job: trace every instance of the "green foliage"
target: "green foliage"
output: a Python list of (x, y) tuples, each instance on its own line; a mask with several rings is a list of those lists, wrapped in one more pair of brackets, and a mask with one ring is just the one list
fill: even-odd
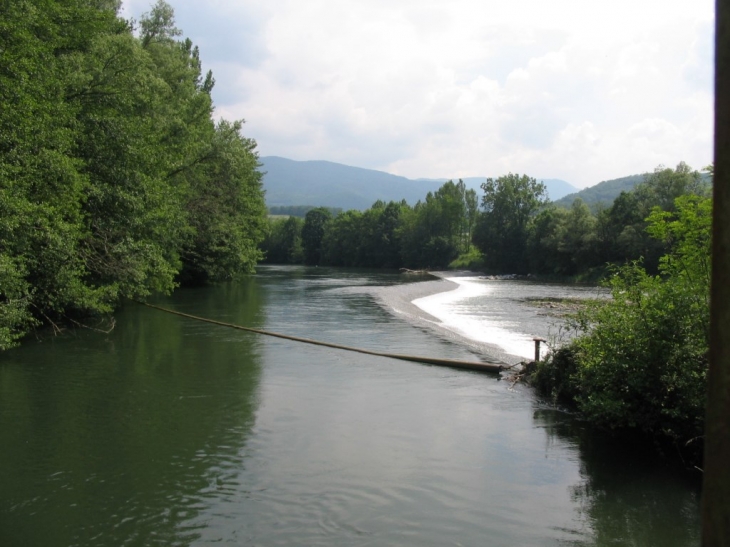
[(551, 398), (554, 403), (562, 404), (573, 407), (580, 392), (578, 382), (578, 372), (579, 368), (577, 348), (569, 345), (557, 349), (551, 353), (548, 360), (541, 361), (536, 364), (536, 368), (530, 379), (531, 384), (541, 393)]
[(402, 212), (408, 208), (404, 201), (400, 203), (392, 202), (386, 204), (378, 200), (371, 208), (363, 212), (352, 210), (338, 215), (327, 225), (322, 242), (322, 263), (335, 266), (353, 266), (387, 268), (397, 268), (400, 264), (400, 237), (398, 231), (402, 218)]
[(266, 229), (266, 212), (262, 189), (261, 174), (257, 169), (258, 161), (255, 151), (255, 142), (240, 135), (242, 122), (231, 123), (222, 120), (216, 128), (211, 147), (206, 157), (196, 167), (187, 202), (187, 209), (194, 234), (183, 250), (184, 274), (194, 279), (205, 281), (218, 281), (230, 279), (241, 273), (252, 273), (256, 264), (262, 257), (257, 244), (263, 239)]
[(30, 288), (25, 278), (25, 272), (20, 263), (1, 253), (0, 258), (0, 287), (2, 287), (3, 298), (0, 304), (0, 350), (10, 347), (24, 334), (26, 329), (38, 323), (30, 311)]
[(264, 261), (277, 264), (297, 264), (303, 262), (303, 253), (301, 235), (304, 219), (292, 216), (284, 219), (270, 219), (266, 236), (261, 245), (262, 252), (264, 253)]
[(674, 210), (676, 198), (683, 195), (707, 196), (709, 186), (708, 177), (693, 170), (681, 161), (675, 169), (669, 169), (659, 166), (652, 174), (646, 174), (633, 190), (621, 192), (610, 205), (596, 205), (593, 212), (579, 200), (575, 200), (569, 210), (553, 205), (541, 209), (530, 226), (528, 241), (530, 272), (534, 273), (586, 278), (586, 274), (604, 269), (606, 264), (620, 264), (641, 258), (648, 272), (659, 273), (659, 258), (668, 252), (668, 242), (661, 238), (653, 237), (647, 230), (649, 216), (654, 208), (670, 212)]
[(584, 415), (593, 422), (609, 428), (631, 428), (679, 442), (702, 435), (705, 398), (705, 379), (708, 363), (709, 331), (709, 298), (711, 219), (711, 199), (688, 194), (675, 199), (671, 213), (657, 207), (649, 217), (648, 233), (665, 241), (670, 250), (660, 261), (660, 275), (649, 275), (639, 260), (614, 270), (608, 282), (613, 298), (605, 303), (595, 303), (576, 315), (574, 325), (583, 335), (575, 339), (566, 350), (574, 361), (566, 367), (559, 350), (553, 358), (553, 362), (542, 367), (537, 377), (543, 391), (569, 395)]
[[(84, 235), (82, 205), (90, 181), (80, 170), (82, 163), (74, 156), (78, 105), (66, 97), (69, 82), (73, 81), (76, 58), (89, 48), (89, 43), (102, 33), (118, 31), (114, 12), (103, 7), (95, 8), (82, 2), (21, 1), (2, 3), (0, 21), (0, 175), (0, 316), (0, 350), (9, 347), (41, 318), (46, 319), (77, 307), (102, 312), (108, 310), (113, 291), (92, 286), (87, 281), (84, 261), (80, 251), (80, 242)], [(78, 25), (69, 25), (67, 21), (79, 21)]]
[(482, 255), (480, 251), (474, 247), (471, 247), (469, 251), (461, 254), (449, 264), (449, 268), (454, 269), (478, 270), (482, 268), (484, 264)]
[(654, 273), (658, 272), (659, 258), (669, 250), (665, 242), (652, 236), (647, 230), (649, 215), (656, 206), (665, 211), (674, 211), (676, 197), (684, 195), (695, 195), (706, 196), (709, 188), (707, 181), (699, 172), (692, 170), (685, 162), (680, 162), (674, 170), (661, 166), (657, 167), (653, 173), (645, 175), (644, 179), (632, 192), (620, 194), (611, 207), (598, 213), (598, 227), (600, 231), (596, 233), (597, 254), (603, 262), (620, 262), (642, 258), (648, 271)]
[(302, 245), (304, 260), (305, 264), (314, 265), (319, 264), (322, 252), (322, 244), (326, 226), (331, 220), (331, 215), (328, 209), (322, 207), (311, 210), (306, 214), (302, 231)]
[[(379, 200), (363, 212), (352, 210), (341, 213), (332, 218), (328, 208), (318, 208), (307, 211), (301, 236), (304, 263), (351, 267), (397, 268), (403, 266), (414, 268), (444, 268), (461, 253), (469, 254), (471, 247), (471, 234), (478, 214), (476, 192), (466, 189), (463, 182), (448, 181), (436, 191), (427, 195), (425, 201), (419, 202), (412, 209), (405, 201), (385, 203)], [(283, 237), (280, 222), (271, 223), (269, 234), (263, 248), (267, 254), (267, 260), (277, 262), (291, 262), (293, 255), (284, 249), (292, 243)], [(480, 252), (476, 251), (469, 256), (478, 257)]]
[(483, 253), (488, 268), (498, 272), (527, 273), (528, 262), (527, 257), (527, 243), (529, 234), (535, 215), (541, 207), (547, 204), (545, 185), (525, 175), (520, 176), (511, 173), (496, 179), (488, 179), (482, 186), (484, 193), (482, 200), (483, 213), (477, 222), (473, 241)]
[(611, 180), (602, 181), (595, 185), (584, 189), (576, 193), (569, 194), (555, 201), (554, 204), (558, 207), (569, 208), (576, 199), (580, 199), (591, 207), (599, 206), (608, 207), (617, 197), (621, 193), (629, 193), (646, 178), (644, 174), (638, 174)]
[(141, 38), (134, 38), (130, 24), (117, 16), (117, 1), (20, 0), (0, 3), (0, 290), (0, 349), (13, 345), (32, 325), (91, 314), (110, 313), (121, 298), (142, 298), (153, 292), (173, 290), (182, 267), (195, 276), (211, 280), (228, 278), (238, 272), (250, 271), (260, 255), (257, 246), (264, 233), (265, 213), (254, 142), (240, 136), (240, 124), (212, 123), (212, 75), (202, 76), (198, 51), (189, 40), (179, 40), (172, 8), (160, 0), (140, 22)]
[[(376, 237), (373, 233), (364, 234), (365, 220), (362, 212), (355, 210), (350, 210), (336, 216), (328, 225), (322, 240), (322, 262), (328, 265), (350, 267), (369, 265), (360, 263), (361, 253), (360, 246), (364, 240), (368, 244), (366, 237)], [(368, 220), (371, 224), (374, 214), (370, 214)]]
[(467, 190), (462, 180), (455, 184), (453, 181), (447, 181), (434, 193), (429, 192), (423, 202), (419, 201), (415, 206), (404, 214), (398, 232), (401, 242), (401, 255), (402, 265), (411, 268), (445, 268), (461, 253), (468, 252), (471, 246), (471, 237), (477, 217), (476, 192)]

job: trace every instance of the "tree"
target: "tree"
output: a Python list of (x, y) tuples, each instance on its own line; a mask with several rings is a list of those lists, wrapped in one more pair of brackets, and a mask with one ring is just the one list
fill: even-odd
[(190, 188), (186, 207), (193, 236), (185, 244), (182, 252), (183, 274), (198, 281), (217, 281), (230, 279), (241, 273), (252, 273), (256, 264), (263, 256), (257, 245), (262, 240), (266, 227), (266, 210), (262, 189), (262, 176), (258, 169), (258, 158), (255, 152), (256, 142), (241, 136), (242, 122), (230, 123), (222, 120), (216, 128), (211, 150), (208, 156), (197, 168), (199, 176), (192, 178), (195, 182)]
[(179, 40), (172, 8), (160, 0), (141, 21), (141, 38), (134, 37), (130, 23), (118, 17), (116, 0), (22, 0), (0, 2), (0, 350), (13, 344), (33, 325), (111, 312), (122, 298), (143, 298), (153, 292), (173, 290), (183, 264), (190, 278), (225, 279), (252, 269), (260, 254), (257, 248), (264, 232), (264, 207), (254, 141), (240, 136), (241, 123), (212, 122), (212, 74), (202, 77), (199, 53), (190, 40)]
[(566, 222), (565, 218), (568, 214), (566, 210), (551, 204), (538, 213), (533, 221), (528, 242), (528, 261), (531, 272), (553, 275), (565, 275), (571, 268), (571, 259), (560, 250)]
[(669, 211), (674, 209), (676, 198), (686, 194), (709, 196), (709, 185), (703, 181), (701, 174), (682, 161), (672, 170), (661, 165), (656, 168), (653, 173), (646, 175), (644, 181), (637, 186), (636, 191), (640, 201), (651, 207), (658, 206), (664, 210)]
[(576, 198), (564, 220), (560, 236), (560, 242), (557, 249), (568, 259), (570, 265), (562, 273), (572, 275), (589, 268), (595, 264), (595, 226), (596, 220), (585, 203), (580, 198)]
[(302, 244), (305, 264), (312, 265), (316, 265), (320, 263), (322, 251), (322, 242), (326, 226), (331, 220), (331, 214), (327, 208), (320, 207), (310, 211), (306, 214), (304, 224), (302, 230)]
[(478, 217), (478, 198), (475, 190), (471, 189), (467, 189), (461, 178), (458, 184), (459, 189), (462, 194), (463, 206), (464, 216), (463, 214), (462, 237), (462, 252), (467, 253), (471, 250), (472, 241), (474, 228)]
[(452, 181), (447, 181), (436, 193), (428, 192), (425, 201), (419, 201), (414, 208), (401, 211), (401, 224), (395, 233), (400, 242), (402, 263), (408, 267), (445, 267), (458, 256), (463, 218), (463, 203), (460, 191)]
[(528, 260), (526, 254), (530, 224), (538, 210), (548, 202), (545, 185), (526, 175), (521, 176), (512, 173), (495, 179), (490, 178), (480, 186), (484, 192), (482, 199), (482, 211), (475, 230), (474, 242), (484, 255), (486, 263), (491, 269), (502, 272), (527, 273)]
[(294, 216), (286, 218), (269, 219), (269, 225), (265, 238), (261, 244), (261, 248), (263, 255), (263, 261), (278, 264), (297, 264), (303, 262), (303, 255), (301, 239), (301, 233), (304, 220)]
[(81, 171), (82, 164), (74, 154), (78, 132), (75, 122), (79, 104), (68, 99), (68, 91), (74, 82), (78, 60), (99, 35), (121, 31), (114, 6), (108, 2), (101, 2), (20, 0), (0, 3), (0, 164), (0, 349), (10, 347), (33, 325), (43, 320), (53, 321), (73, 307), (102, 312), (110, 311), (113, 292), (89, 282), (83, 257), (79, 251), (80, 242), (84, 236), (82, 204), (88, 189), (88, 179)]
[(696, 196), (683, 196), (675, 200), (673, 213), (657, 207), (649, 217), (649, 231), (653, 237), (663, 240), (670, 250), (659, 262), (660, 275), (650, 275), (638, 260), (615, 269), (608, 282), (612, 295), (612, 300), (594, 303), (577, 315), (574, 325), (581, 335), (568, 345), (556, 352), (551, 361), (538, 367), (537, 383), (549, 392), (566, 395), (571, 398), (583, 415), (596, 424), (613, 429), (633, 428), (653, 437), (674, 442), (679, 450), (685, 448), (686, 443), (702, 435), (705, 400), (705, 380), (708, 366), (711, 199)]
[(170, 112), (176, 101), (152, 57), (128, 31), (118, 35), (103, 35), (93, 42), (89, 51), (79, 62), (77, 74), (70, 95), (79, 104), (77, 156), (83, 161), (82, 169), (90, 184), (83, 204), (85, 233), (82, 244), (82, 252), (90, 278), (96, 285), (109, 287), (117, 297), (142, 298), (156, 291), (171, 291), (175, 285), (175, 277), (180, 267), (180, 248), (185, 238), (189, 236), (184, 209), (185, 187), (172, 184), (168, 176), (181, 159), (168, 144)]
[(379, 263), (381, 267), (390, 268), (399, 268), (402, 263), (400, 252), (400, 242), (398, 232), (398, 228), (401, 222), (401, 216), (404, 211), (410, 208), (404, 200), (400, 202), (391, 201), (387, 204), (379, 217), (378, 229), (380, 242)]
[(364, 237), (362, 231), (363, 213), (356, 210), (350, 210), (338, 215), (327, 224), (322, 240), (321, 262), (328, 265), (350, 267), (362, 265), (360, 261), (361, 250), (360, 246)]
[(449, 180), (440, 187), (433, 197), (434, 201), (434, 205), (437, 211), (438, 235), (444, 237), (450, 247), (451, 245), (458, 250), (462, 248), (462, 232), (465, 216), (465, 186), (461, 180), (461, 186)]

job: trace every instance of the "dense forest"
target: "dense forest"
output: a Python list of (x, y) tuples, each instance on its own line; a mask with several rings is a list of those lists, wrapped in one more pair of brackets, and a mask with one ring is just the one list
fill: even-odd
[(270, 220), (269, 231), (262, 247), (268, 262), (387, 268), (426, 268), (469, 267), (491, 273), (540, 274), (544, 276), (597, 278), (606, 272), (608, 263), (618, 264), (642, 258), (649, 271), (657, 273), (660, 257), (668, 251), (668, 243), (653, 237), (647, 230), (649, 214), (657, 207), (664, 211), (673, 211), (675, 199), (685, 194), (709, 196), (710, 186), (708, 180), (683, 162), (675, 168), (658, 167), (630, 191), (624, 192), (609, 206), (599, 204), (594, 211), (577, 198), (568, 209), (547, 201), (544, 185), (525, 175), (510, 174), (483, 182), (481, 197), (462, 182), (448, 181), (411, 208), (405, 201), (384, 203), (379, 201), (366, 211), (351, 210), (335, 215), (326, 208), (309, 209), (303, 219), (291, 217)]
[(254, 140), (241, 136), (242, 121), (213, 121), (212, 74), (202, 74), (198, 49), (175, 28), (173, 9), (161, 0), (137, 22), (122, 19), (116, 0), (2, 0), (0, 8), (0, 350), (11, 346), (37, 324), (94, 323), (88, 318), (108, 314), (123, 298), (140, 299), (154, 292), (168, 292), (180, 284), (229, 279), (240, 272), (251, 272), (262, 255), (258, 246), (266, 230), (266, 211)]

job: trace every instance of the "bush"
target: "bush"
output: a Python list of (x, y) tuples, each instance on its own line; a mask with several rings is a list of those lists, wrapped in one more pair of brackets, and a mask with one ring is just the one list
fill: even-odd
[(535, 371), (530, 377), (530, 383), (542, 394), (551, 398), (553, 402), (570, 406), (574, 406), (578, 395), (578, 378), (577, 374), (578, 368), (577, 349), (571, 345), (567, 345), (550, 354), (546, 360), (538, 362)]
[(572, 347), (580, 363), (576, 380), (580, 386), (576, 399), (579, 409), (593, 422), (613, 428), (629, 427), (679, 440), (691, 438), (702, 434), (705, 399), (705, 379), (708, 363), (706, 329), (709, 322), (709, 308), (704, 308), (693, 292), (672, 278), (664, 280), (646, 274), (638, 263), (634, 263), (619, 270), (611, 279), (613, 300), (605, 304), (590, 307), (578, 314), (579, 326), (587, 333), (574, 341)]
[(574, 316), (572, 325), (582, 334), (539, 366), (532, 381), (540, 391), (556, 400), (569, 400), (591, 422), (612, 429), (630, 428), (678, 443), (703, 435), (709, 340), (709, 299), (711, 203), (709, 199), (684, 195), (676, 200), (676, 213), (655, 210), (649, 219), (649, 233), (671, 245), (671, 251), (660, 260), (660, 277), (647, 274), (640, 260), (615, 269), (608, 282), (613, 298), (606, 302), (593, 302)]
[(482, 268), (484, 264), (483, 254), (473, 246), (468, 252), (460, 254), (458, 257), (449, 264), (449, 269), (459, 269), (478, 270)]

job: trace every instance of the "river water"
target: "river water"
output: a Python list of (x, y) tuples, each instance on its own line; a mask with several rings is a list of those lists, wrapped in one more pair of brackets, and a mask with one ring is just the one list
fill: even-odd
[[(696, 478), (671, 468), (631, 444), (591, 430), (575, 418), (537, 399), (530, 389), (492, 375), (447, 369), (302, 344), (204, 324), (130, 303), (117, 316), (117, 327), (108, 335), (81, 329), (55, 337), (44, 335), (0, 356), (0, 546), (294, 545), (533, 546), (572, 545), (699, 546), (699, 492)], [(240, 282), (184, 291), (155, 302), (188, 313), (228, 322), (370, 349), (460, 359), (510, 362), (532, 354), (532, 336), (554, 333), (553, 321), (527, 302), (530, 297), (577, 296), (588, 289), (469, 278), (420, 281), (391, 273), (271, 266)]]

